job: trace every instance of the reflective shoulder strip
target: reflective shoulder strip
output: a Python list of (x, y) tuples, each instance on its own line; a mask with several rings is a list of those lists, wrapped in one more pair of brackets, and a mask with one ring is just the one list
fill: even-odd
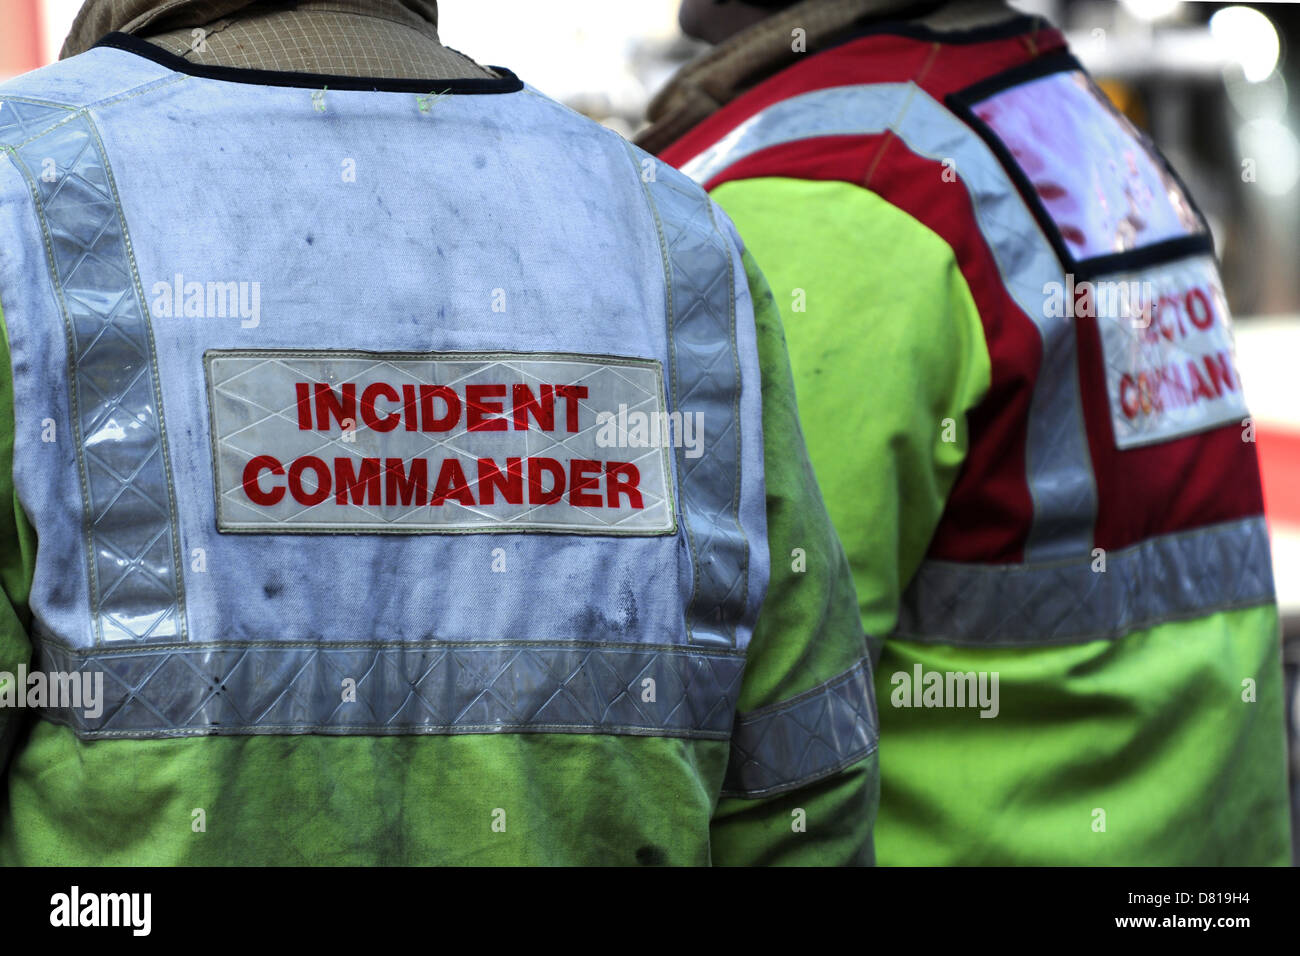
[(8, 150), (17, 149), (34, 139), (51, 131), (56, 126), (76, 118), (78, 111), (73, 107), (22, 97), (14, 97), (0, 93), (0, 146)]
[[(499, 733), (503, 732), (596, 733), (726, 740), (730, 734), (744, 663), (743, 654), (729, 649), (566, 642), (403, 643), (308, 646), (272, 642), (244, 645), (114, 648), (76, 653), (47, 638), (38, 643), (38, 665), (44, 672), (75, 676), (60, 692), (81, 694), (78, 705), (46, 709), (45, 718), (70, 727), (83, 739), (272, 734), (378, 735)], [(97, 706), (86, 706), (85, 687), (103, 674)], [(643, 704), (644, 680), (653, 678), (657, 697), (652, 705)]]
[(0, 114), (0, 142), (28, 181), (40, 221), (52, 279), (65, 323), (74, 432), (86, 519), (91, 611), (97, 644), (185, 641), (186, 633), (178, 528), (153, 335), (114, 181), (98, 132), (85, 110), (69, 111), (67, 107), (6, 100)]
[(784, 100), (754, 115), (714, 145), (684, 164), (681, 169), (700, 183), (707, 183), (744, 158), (785, 143), (827, 136), (876, 135), (890, 130), (915, 155), (950, 165), (969, 194), (976, 222), (993, 255), (1008, 293), (1038, 330), (1044, 347), (1029, 414), (1026, 454), (1028, 487), (1034, 504), (1033, 524), (1024, 551), (1027, 560), (1047, 560), (1089, 552), (1098, 502), (1082, 411), (1075, 334), (1070, 318), (1047, 316), (1043, 289), (1050, 283), (1063, 283), (1064, 270), (1055, 252), (1001, 161), (975, 131), (913, 82), (830, 87)]
[(730, 757), (723, 788), (723, 796), (755, 799), (775, 795), (804, 786), (834, 774), (866, 758), (876, 750), (878, 735), (877, 714), (869, 662), (864, 659), (847, 671), (795, 698), (739, 716), (733, 730)]
[[(688, 631), (693, 642), (735, 646), (737, 625), (748, 603), (749, 546), (739, 520), (741, 441), (739, 400), (742, 383), (736, 346), (735, 277), (732, 247), (718, 227), (709, 196), (676, 170), (655, 160), (652, 179), (640, 176), (659, 231), (664, 261), (669, 331), (670, 385), (676, 409), (686, 414), (700, 413), (707, 453), (691, 459), (678, 447), (676, 459), (686, 536), (693, 568), (693, 587), (687, 610)], [(646, 154), (627, 144), (633, 162), (640, 174)]]
[[(52, 634), (38, 633), (38, 659), (46, 671), (105, 682), (97, 707), (51, 704), (42, 715), (88, 739), (246, 734), (438, 734), (520, 732), (599, 733), (729, 739), (744, 659), (735, 634), (747, 605), (749, 546), (739, 522), (741, 436), (738, 405), (741, 378), (735, 340), (734, 258), (705, 194), (666, 166), (648, 191), (659, 229), (668, 285), (668, 334), (675, 408), (703, 413), (705, 455), (688, 460), (679, 448), (678, 473), (692, 567), (690, 646), (559, 642), (387, 643), (189, 642), (185, 629), (175, 512), (152, 336), (113, 179), (97, 132), (85, 111), (52, 110), (0, 131), (16, 137), (8, 151), (28, 180), (45, 235), (53, 278), (64, 312), (87, 523), (96, 647), (73, 651)], [(656, 682), (654, 709), (640, 703), (646, 677)], [(355, 701), (343, 700), (339, 690), (348, 677), (356, 683)], [(55, 177), (41, 176), (52, 157)], [(37, 129), (37, 145), (20, 139)]]
[(1275, 600), (1267, 529), (1263, 516), (1150, 539), (1125, 549), (1071, 560), (1023, 565), (980, 565), (930, 561), (923, 564), (905, 593), (894, 637), (914, 641), (971, 646), (1008, 647), (1074, 643), (1115, 638), (1162, 623), (1263, 604)]

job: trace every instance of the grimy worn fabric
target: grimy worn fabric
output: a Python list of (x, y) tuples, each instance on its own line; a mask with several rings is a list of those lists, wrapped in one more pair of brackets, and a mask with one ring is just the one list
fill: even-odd
[[(1284, 696), (1276, 609), (1255, 446), (1241, 437), (1248, 415), (1230, 354), (1231, 317), (1204, 224), (1156, 150), (1103, 99), (1050, 23), (1005, 11), (1006, 23), (959, 32), (855, 21), (792, 64), (783, 58), (781, 29), (737, 38), (732, 49), (767, 58), (772, 70), (659, 154), (699, 181), (732, 218), (782, 306), (804, 433), (831, 515), (852, 566), (865, 631), (886, 637), (879, 667), (881, 799), (875, 845), (881, 865), (1280, 865), (1289, 862)], [(1091, 267), (1100, 287), (1155, 288), (1147, 324), (1116, 306), (1054, 311), (1045, 295)], [(1016, 185), (1020, 174), (1044, 197), (1041, 220)], [(1002, 143), (996, 154), (974, 128), (974, 116)]]
[[(362, 52), (387, 21), (352, 15), (335, 60), (313, 46), (294, 62), (266, 43), (253, 71), (196, 64), (266, 8), (238, 5), (206, 50), (178, 57), (147, 42), (170, 29), (182, 40), (221, 5), (162, 4), (80, 24), (86, 35), (129, 29), (86, 52), (0, 85), (0, 542), (0, 696), (27, 684), (8, 675), (86, 667), (149, 669), (124, 681), (107, 676), (100, 708), (62, 707), (64, 719), (112, 722), (93, 730), (55, 722), (52, 703), (0, 708), (0, 864), (625, 864), (870, 863), (878, 785), (871, 667), (849, 571), (805, 454), (777, 304), (722, 212), (682, 176), (507, 75), (426, 84), (429, 64), (389, 64), (416, 80), (265, 74), (275, 67), (377, 73)], [(479, 522), (477, 534), (236, 532), (211, 446), (242, 455), (242, 414), (280, 387), (220, 371), (228, 360), (275, 372), (266, 350), (312, 359), (318, 386), (360, 350), (409, 367), (410, 355), (490, 355), (497, 371), (551, 353), (560, 364), (595, 356), (607, 407), (647, 360), (671, 369), (675, 411), (699, 403), (700, 455), (675, 448), (674, 530), (638, 535), (579, 533), (583, 461), (571, 474), (568, 531), (535, 535)], [(524, 504), (523, 475), (508, 464), (495, 504), (412, 473), (375, 484), (353, 473), (353, 441), (422, 440), (380, 426), (370, 386), (339, 380), (340, 392), (363, 400), (321, 506), (362, 521), (377, 508), (403, 520), (415, 494), (426, 517)], [(262, 427), (289, 424), (273, 450), (302, 463), (343, 439), (341, 425), (254, 415)], [(517, 427), (473, 439), (534, 442), (569, 425), (526, 401), (521, 381)], [(311, 11), (341, 15), (341, 4), (265, 16), (289, 40)], [(57, 446), (31, 440), (30, 414), (57, 419)], [(585, 378), (574, 408), (591, 425), (598, 386)], [(165, 288), (199, 292), (177, 311)]]
[(64, 58), (86, 51), (108, 32), (122, 32), (140, 36), (174, 54), (200, 64), (298, 72), (390, 78), (451, 79), (495, 76), (492, 72), (439, 42), (437, 0), (302, 0), (292, 5), (274, 0), (89, 0), (79, 13), (60, 55)]

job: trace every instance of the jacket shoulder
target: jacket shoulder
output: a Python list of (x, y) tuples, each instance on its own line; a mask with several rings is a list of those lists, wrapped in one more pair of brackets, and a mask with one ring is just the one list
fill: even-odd
[[(79, 55), (12, 78), (0, 84), (0, 100), (43, 104), (73, 109), (89, 106), (124, 94), (155, 81), (178, 75), (159, 64), (124, 51), (108, 48), (96, 48)], [(3, 115), (5, 108), (0, 108), (0, 119)]]

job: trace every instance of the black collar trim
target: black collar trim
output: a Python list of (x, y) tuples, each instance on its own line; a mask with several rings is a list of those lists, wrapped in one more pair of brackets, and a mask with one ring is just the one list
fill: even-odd
[(1066, 50), (1040, 57), (987, 78), (946, 97), (945, 104), (979, 135), (995, 154), (1032, 212), (1067, 272), (1074, 274), (1077, 281), (1091, 280), (1096, 277), (1122, 271), (1133, 271), (1195, 255), (1214, 255), (1213, 236), (1205, 219), (1182, 180), (1146, 134), (1136, 131), (1152, 158), (1181, 188), (1200, 224), (1200, 232), (1172, 238), (1123, 252), (1103, 254), (1080, 260), (1075, 257), (1060, 230), (1020, 164), (1002, 140), (974, 113), (977, 104), (1002, 91), (1058, 72), (1087, 72), (1077, 59)]
[(501, 67), (491, 67), (501, 78), (471, 78), (424, 80), (377, 78), (254, 69), (198, 64), (187, 60), (133, 35), (115, 32), (102, 37), (94, 46), (117, 49), (144, 57), (172, 70), (207, 79), (264, 86), (291, 87), (318, 90), (326, 88), (334, 90), (400, 92), (431, 94), (499, 94), (520, 92), (525, 85), (513, 72)]
[[(872, 20), (865, 18), (835, 38), (835, 46), (872, 36), (889, 35), (945, 44), (962, 45), (978, 44), (1030, 34), (1052, 28), (1051, 23), (1041, 17), (1018, 13), (1004, 20), (978, 27), (945, 29), (931, 27), (913, 20)], [(915, 15), (922, 16), (938, 9), (943, 4), (935, 2)]]

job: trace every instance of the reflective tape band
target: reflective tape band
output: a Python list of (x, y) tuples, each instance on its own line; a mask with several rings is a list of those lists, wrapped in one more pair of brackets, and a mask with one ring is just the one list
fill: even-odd
[(968, 191), (979, 228), (991, 250), (1007, 292), (1039, 330), (1044, 350), (1027, 421), (1026, 478), (1034, 506), (1033, 524), (1024, 550), (1028, 560), (1047, 560), (1088, 552), (1098, 503), (1081, 404), (1075, 332), (1071, 318), (1047, 316), (1044, 287), (1065, 280), (1062, 265), (1006, 169), (976, 132), (912, 82), (833, 87), (793, 97), (762, 110), (681, 168), (697, 181), (705, 184), (742, 159), (775, 146), (806, 139), (831, 136), (874, 135), (891, 130), (914, 154), (950, 165)]
[(1035, 646), (1112, 639), (1163, 623), (1272, 602), (1274, 594), (1267, 528), (1262, 516), (1150, 539), (1125, 549), (1067, 561), (1019, 565), (971, 565), (932, 561), (924, 563), (905, 593), (895, 637), (911, 641), (976, 646)]
[(738, 717), (733, 731), (731, 752), (723, 788), (723, 796), (759, 798), (799, 788), (854, 764), (876, 751), (878, 726), (870, 663), (864, 659), (842, 674), (797, 697)]
[[(693, 586), (686, 614), (691, 642), (735, 646), (737, 625), (748, 603), (749, 545), (739, 520), (741, 439), (738, 404), (742, 380), (735, 342), (735, 275), (731, 244), (717, 227), (710, 198), (677, 171), (657, 162), (651, 182), (642, 181), (660, 232), (667, 289), (670, 379), (675, 409), (685, 414), (700, 413), (706, 454), (691, 459), (678, 447), (676, 461), (685, 529), (692, 560)], [(644, 155), (627, 145), (639, 173)]]
[(103, 674), (102, 713), (87, 713), (86, 706), (44, 710), (45, 719), (71, 727), (83, 739), (269, 734), (382, 735), (548, 732), (682, 737), (724, 740), (729, 738), (744, 664), (743, 655), (733, 651), (668, 646), (523, 643), (433, 643), (303, 646), (289, 644), (201, 645), (72, 651), (47, 639), (40, 643), (38, 666), (46, 672)]
[(76, 118), (77, 111), (72, 107), (21, 97), (16, 97), (0, 94), (0, 147), (16, 149), (36, 138), (52, 131), (54, 127)]
[(30, 186), (45, 240), (51, 276), (64, 319), (67, 339), (72, 417), (86, 519), (91, 611), (96, 641), (100, 644), (170, 642), (186, 639), (179, 538), (152, 329), (137, 276), (115, 186), (97, 130), (84, 110), (71, 112), (65, 107), (6, 100), (0, 114), (0, 138)]

